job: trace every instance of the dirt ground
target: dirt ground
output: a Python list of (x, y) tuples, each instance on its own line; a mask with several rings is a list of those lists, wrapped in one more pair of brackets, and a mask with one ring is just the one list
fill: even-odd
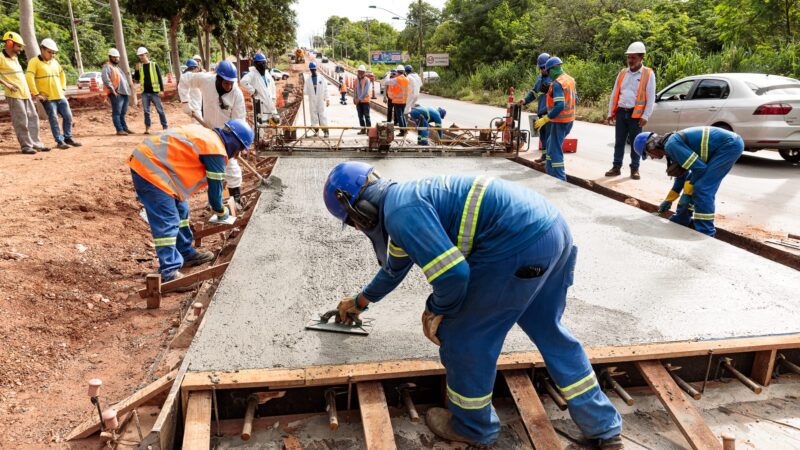
[[(132, 108), (127, 121), (134, 135), (116, 137), (107, 106), (93, 109), (82, 108), (75, 112), (74, 137), (84, 146), (30, 156), (21, 154), (9, 120), (0, 124), (0, 200), (7, 210), (0, 222), (0, 343), (0, 448), (72, 448), (61, 441), (66, 434), (93, 411), (86, 393), (86, 380), (97, 377), (104, 380), (102, 391), (106, 403), (123, 399), (157, 377), (155, 369), (170, 336), (169, 332), (192, 293), (166, 296), (160, 309), (148, 310), (135, 292), (143, 286), (143, 275), (156, 271), (157, 263), (148, 225), (140, 217), (126, 161), (133, 147), (144, 139), (143, 111)], [(172, 100), (165, 105), (170, 126), (190, 123), (179, 104)], [(55, 144), (46, 121), (40, 123), (42, 139), (47, 146)], [(194, 195), (193, 206), (202, 207), (205, 195)]]

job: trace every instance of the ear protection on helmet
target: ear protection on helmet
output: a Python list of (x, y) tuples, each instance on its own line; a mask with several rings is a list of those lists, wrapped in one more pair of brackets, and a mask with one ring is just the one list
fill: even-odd
[(377, 208), (372, 204), (365, 200), (358, 200), (354, 206), (350, 204), (350, 196), (347, 192), (337, 189), (336, 193), (336, 197), (347, 212), (348, 216), (345, 222), (351, 226), (357, 226), (362, 229), (367, 230), (372, 230), (377, 226), (379, 216)]
[(5, 48), (6, 50), (10, 50), (12, 49), (14, 44), (13, 40), (9, 39), (5, 41)]

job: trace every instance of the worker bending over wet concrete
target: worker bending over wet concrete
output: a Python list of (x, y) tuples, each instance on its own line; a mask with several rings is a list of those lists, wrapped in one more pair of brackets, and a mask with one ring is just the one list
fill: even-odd
[(433, 289), (421, 317), (425, 336), (440, 347), (440, 357), (446, 369), (448, 408), (431, 408), (425, 420), (432, 431), (441, 438), (482, 447), (496, 442), (501, 424), (492, 405), (497, 360), (508, 332), (516, 322), (537, 346), (568, 405), (572, 417), (582, 431), (602, 449), (621, 449), (621, 417), (601, 390), (582, 345), (561, 322), (568, 287), (572, 285), (577, 254), (568, 225), (557, 209), (542, 196), (517, 184), (481, 176), (438, 176), (402, 183), (381, 179), (371, 166), (363, 162), (343, 162), (331, 171), (322, 191), (327, 209), (339, 220), (365, 233), (370, 239), (381, 268), (364, 290), (339, 302), (337, 321), (348, 324), (397, 287), (414, 264), (419, 265)]
[(169, 129), (157, 136), (149, 138), (135, 148), (128, 162), (137, 196), (144, 206), (152, 233), (159, 262), (159, 271), (164, 282), (183, 277), (179, 270), (182, 266), (192, 267), (211, 261), (214, 256), (212, 252), (196, 250), (193, 246), (193, 237), (189, 224), (189, 211), (188, 196), (208, 185), (208, 201), (220, 220), (228, 220), (229, 212), (222, 201), (222, 183), (227, 162), (243, 151), (248, 151), (253, 141), (253, 132), (245, 120), (235, 119), (227, 122), (223, 128), (210, 129), (194, 124)]
[(446, 110), (442, 108), (435, 108), (418, 105), (410, 112), (409, 116), (416, 124), (418, 135), (417, 141), (419, 145), (426, 146), (430, 144), (428, 139), (429, 133), (428, 127), (433, 126), (438, 128), (438, 134), (439, 140), (443, 139), (442, 122), (446, 114)]
[(648, 156), (655, 159), (667, 158), (667, 173), (671, 176), (685, 179), (683, 190), (677, 213), (669, 220), (689, 227), (713, 237), (717, 233), (714, 225), (715, 211), (715, 197), (722, 181), (745, 150), (742, 138), (734, 132), (715, 127), (691, 127), (675, 133), (668, 133), (662, 136), (651, 132), (643, 132), (636, 136), (634, 143), (634, 151), (644, 159)]

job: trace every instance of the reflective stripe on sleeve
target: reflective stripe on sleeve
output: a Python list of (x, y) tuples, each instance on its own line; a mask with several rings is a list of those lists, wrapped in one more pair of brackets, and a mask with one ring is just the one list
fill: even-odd
[(401, 258), (408, 257), (408, 254), (401, 248), (395, 245), (390, 241), (389, 242), (389, 254), (394, 257)]
[(484, 195), (492, 179), (488, 177), (478, 176), (474, 181), (467, 196), (462, 214), (458, 237), (459, 249), (464, 256), (469, 256), (473, 245), (473, 240), (477, 225), (481, 203)]
[(598, 383), (594, 372), (592, 371), (590, 374), (578, 381), (566, 387), (558, 387), (565, 400), (569, 401), (586, 392), (598, 385)]
[(708, 162), (708, 151), (710, 132), (710, 127), (703, 127), (701, 141), (701, 152), (700, 157), (703, 162)]
[(565, 101), (565, 97), (564, 96), (561, 96), (557, 97), (553, 97), (553, 100), (554, 102), (559, 101)]
[(694, 220), (714, 220), (715, 218), (715, 214), (713, 213), (702, 213), (694, 212), (693, 217)]
[(189, 224), (189, 219), (185, 219), (180, 221), (179, 227), (189, 227), (190, 223)]
[(225, 176), (224, 172), (216, 172), (206, 171), (206, 175), (208, 180), (213, 180), (220, 181), (224, 180), (224, 176)]
[(696, 160), (699, 156), (695, 153), (692, 153), (686, 160), (682, 165), (683, 168), (688, 170)]
[(172, 246), (176, 245), (177, 241), (177, 237), (165, 237), (163, 238), (154, 238), (155, 247)]
[(461, 252), (454, 246), (437, 257), (422, 268), (422, 270), (426, 277), (428, 282), (432, 282), (442, 274), (465, 259)]
[(486, 396), (473, 398), (465, 397), (457, 393), (448, 385), (447, 388), (448, 400), (459, 408), (471, 410), (481, 409), (491, 405), (492, 393), (490, 393)]

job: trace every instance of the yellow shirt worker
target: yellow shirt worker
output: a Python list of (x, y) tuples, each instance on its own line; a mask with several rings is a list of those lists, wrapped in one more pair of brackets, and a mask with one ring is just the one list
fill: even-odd
[(49, 151), (50, 149), (44, 146), (39, 139), (39, 118), (32, 100), (23, 70), (18, 60), (18, 56), (24, 47), (24, 42), (21, 36), (14, 32), (8, 31), (3, 36), (3, 47), (0, 53), (0, 84), (2, 84), (12, 120), (12, 124), (23, 154), (35, 154), (39, 151)]

